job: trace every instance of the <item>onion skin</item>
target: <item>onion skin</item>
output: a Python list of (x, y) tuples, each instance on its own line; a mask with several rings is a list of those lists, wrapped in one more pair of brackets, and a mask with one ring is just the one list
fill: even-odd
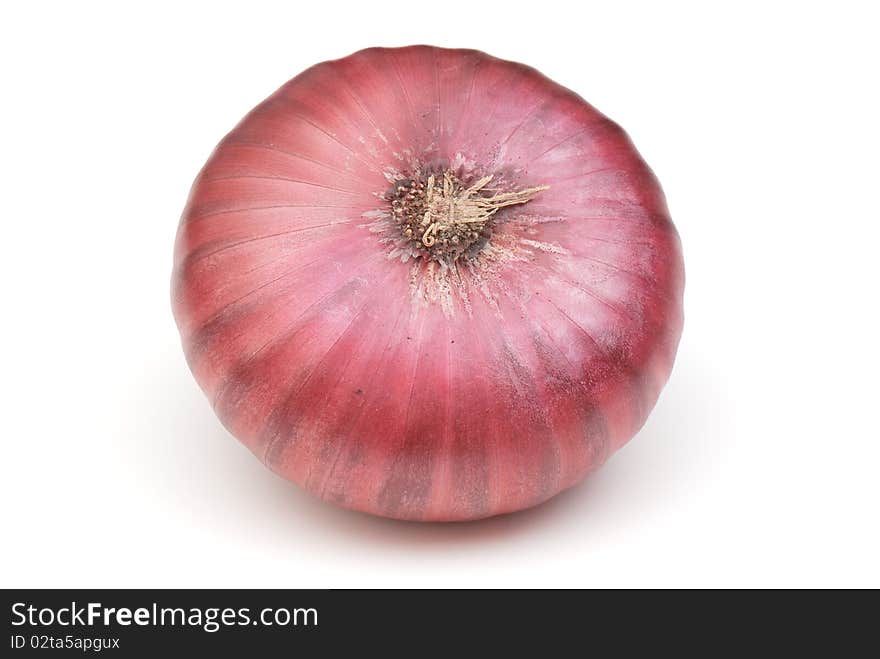
[[(530, 68), (473, 51), (421, 47), (370, 49), (307, 69), (253, 110), (218, 146), (195, 181), (178, 230), (172, 286), (173, 309), (189, 366), (226, 427), (273, 470), (323, 499), (351, 509), (405, 520), (444, 521), (477, 519), (535, 506), (581, 480), (640, 430), (670, 373), (682, 328), (683, 266), (679, 241), (658, 182), (622, 129), (574, 94)], [(500, 210), (487, 246), (474, 257), (446, 266), (424, 255), (414, 258), (392, 225), (386, 191), (395, 179), (438, 166), (495, 176), (500, 189), (549, 185), (528, 202)]]

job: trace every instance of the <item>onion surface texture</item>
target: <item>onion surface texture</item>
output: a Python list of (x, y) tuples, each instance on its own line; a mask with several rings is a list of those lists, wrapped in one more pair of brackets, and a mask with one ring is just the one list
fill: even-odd
[(670, 373), (682, 329), (684, 273), (679, 240), (659, 184), (622, 129), (575, 94), (531, 68), (475, 51), (418, 46), (394, 49), (374, 48), (315, 66), (298, 75), (250, 112), (219, 144), (196, 179), (177, 231), (171, 301), (189, 365), (225, 427), (274, 471), (330, 503), (386, 517), (426, 521), (473, 520), (535, 506), (576, 483), (630, 439), (644, 423)]

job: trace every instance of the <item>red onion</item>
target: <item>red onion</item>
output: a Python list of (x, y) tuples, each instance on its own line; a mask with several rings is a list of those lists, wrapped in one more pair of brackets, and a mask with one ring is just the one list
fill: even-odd
[(177, 236), (172, 303), (190, 367), (226, 427), (272, 469), (330, 503), (389, 517), (413, 520), (469, 520), (536, 506), (581, 479), (638, 432), (670, 373), (682, 327), (683, 268), (679, 242), (658, 183), (622, 129), (576, 95), (530, 68), (469, 50), (410, 47), (398, 49), (370, 49), (307, 69), (259, 105), (221, 142), (195, 181)]

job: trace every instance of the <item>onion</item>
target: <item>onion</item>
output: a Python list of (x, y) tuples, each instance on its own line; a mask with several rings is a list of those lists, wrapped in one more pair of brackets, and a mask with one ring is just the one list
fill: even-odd
[(643, 424), (671, 370), (682, 327), (683, 268), (679, 242), (658, 183), (621, 128), (576, 95), (528, 67), (469, 50), (411, 47), (367, 50), (307, 69), (259, 105), (220, 143), (195, 181), (177, 233), (172, 304), (190, 368), (226, 427), (273, 470), (325, 500), (360, 511), (407, 520), (471, 520), (531, 507), (574, 485), (632, 437)]

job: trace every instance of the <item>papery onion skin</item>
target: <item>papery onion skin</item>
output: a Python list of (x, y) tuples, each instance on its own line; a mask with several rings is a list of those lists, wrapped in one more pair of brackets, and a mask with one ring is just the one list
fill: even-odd
[[(419, 47), (370, 49), (307, 69), (258, 106), (220, 143), (195, 181), (178, 230), (172, 288), (173, 308), (189, 365), (225, 426), (272, 469), (323, 499), (349, 508), (398, 519), (444, 521), (477, 519), (535, 506), (581, 480), (639, 431), (670, 373), (682, 328), (683, 266), (679, 242), (659, 184), (622, 129), (574, 94), (530, 68), (475, 51)], [(396, 180), (454, 168), (465, 177), (491, 176), (500, 191), (549, 186), (525, 203), (499, 210), (486, 245), (472, 257), (441, 263), (396, 233), (387, 193)]]

